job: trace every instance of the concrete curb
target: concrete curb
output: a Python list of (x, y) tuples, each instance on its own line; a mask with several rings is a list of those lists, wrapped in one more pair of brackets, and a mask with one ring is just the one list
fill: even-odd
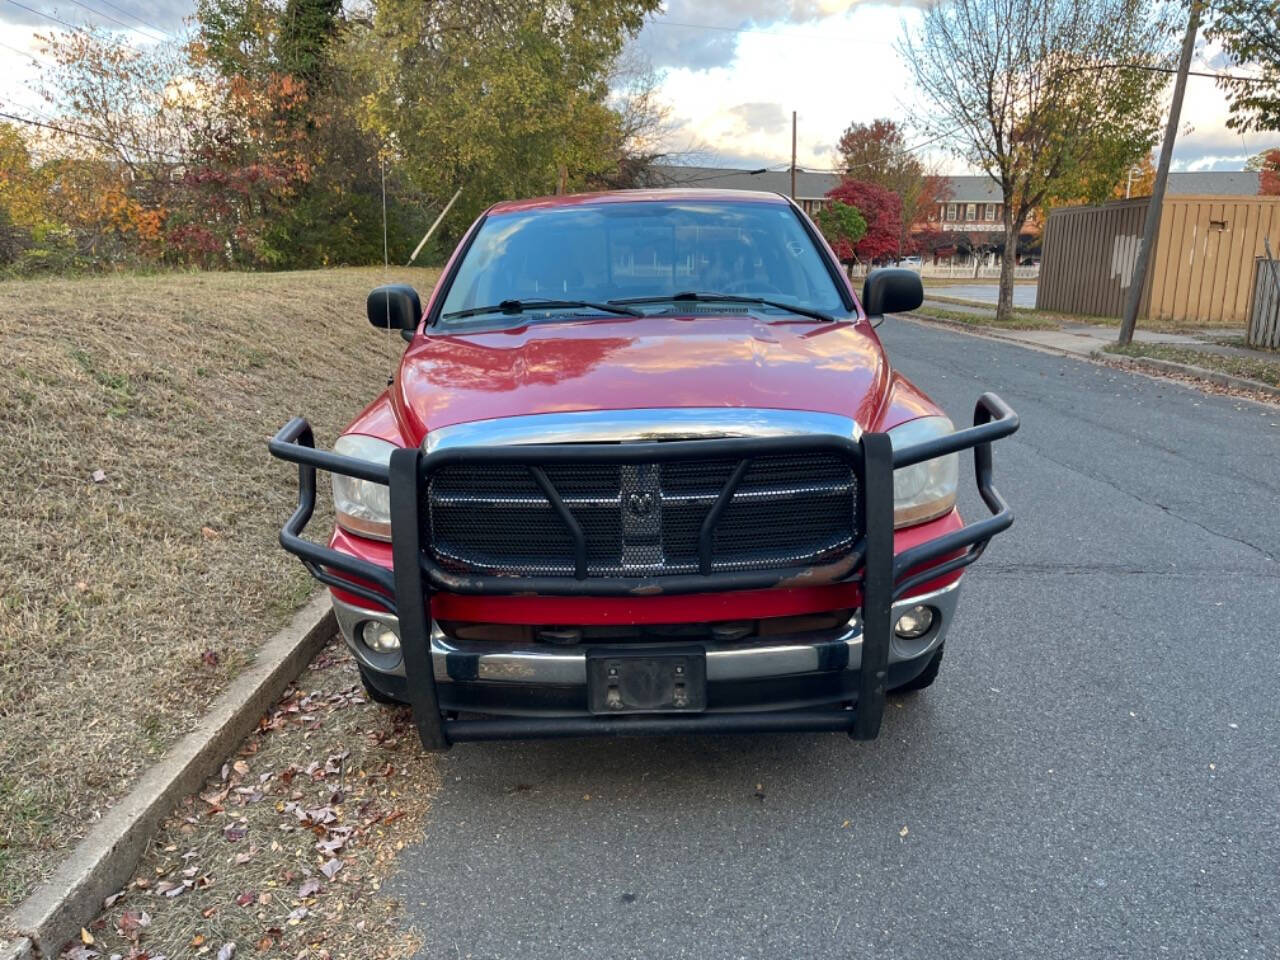
[(1057, 348), (1050, 345), (1031, 342), (998, 329), (982, 325), (953, 321), (916, 312), (904, 314), (897, 314), (898, 318), (923, 325), (941, 327), (949, 331), (978, 338), (1005, 342), (1028, 349), (1057, 356), (1067, 357), (1087, 362), (1091, 359), (1090, 355)]
[(1121, 354), (1106, 353), (1099, 351), (1098, 356), (1103, 359), (1155, 373), (1175, 373), (1238, 389), (1265, 394), (1280, 401), (1280, 389), (1262, 382), (1236, 376), (1193, 365), (1149, 357), (1133, 357)]
[(264, 644), (253, 664), (215, 700), (197, 728), (176, 744), (160, 762), (145, 772), (129, 793), (109, 809), (52, 876), (15, 909), (4, 926), (18, 938), (0, 948), (0, 960), (39, 960), (56, 957), (61, 948), (101, 911), (103, 900), (127, 884), (155, 830), (185, 796), (194, 793), (236, 747), (336, 630), (327, 591), (314, 597), (284, 628)]

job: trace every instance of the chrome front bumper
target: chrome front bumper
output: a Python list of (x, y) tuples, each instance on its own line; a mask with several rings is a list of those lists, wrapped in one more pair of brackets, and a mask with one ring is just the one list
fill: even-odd
[[(447, 637), (433, 621), (431, 631), (431, 651), (436, 683), (477, 682), (556, 686), (585, 686), (587, 682), (586, 645), (562, 647), (544, 643), (508, 644), (484, 641), (460, 641)], [(863, 633), (860, 617), (856, 613), (842, 631), (721, 644), (699, 643), (706, 651), (706, 677), (708, 682), (730, 682), (836, 671), (860, 671)], [(935, 610), (934, 624), (924, 636), (909, 641), (893, 635), (889, 656), (889, 665), (928, 657), (943, 642), (957, 604), (960, 584), (956, 582), (939, 590), (906, 598), (894, 604), (891, 623), (912, 606), (927, 605)], [(372, 619), (400, 632), (396, 616), (381, 611), (352, 605), (333, 598), (335, 616), (351, 652), (364, 667), (374, 672), (404, 677), (403, 662), (369, 650), (358, 636), (361, 624)]]

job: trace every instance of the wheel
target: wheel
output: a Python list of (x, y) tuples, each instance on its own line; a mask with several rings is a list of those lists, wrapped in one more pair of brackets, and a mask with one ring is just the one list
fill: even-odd
[(940, 645), (925, 668), (918, 676), (904, 684), (894, 688), (893, 693), (907, 693), (922, 690), (933, 684), (939, 673), (944, 651), (945, 643)]
[(370, 699), (376, 703), (389, 706), (398, 706), (403, 705), (404, 701), (383, 691), (377, 687), (364, 666), (358, 666), (360, 677), (365, 690)]

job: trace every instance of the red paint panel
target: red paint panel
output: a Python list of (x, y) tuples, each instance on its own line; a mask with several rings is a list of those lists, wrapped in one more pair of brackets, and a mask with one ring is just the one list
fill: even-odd
[[(439, 593), (432, 598), (432, 613), (436, 618), (519, 624), (554, 625), (659, 624), (786, 616), (860, 606), (860, 589), (855, 584), (836, 584), (803, 588), (730, 591), (722, 593), (635, 597), (476, 596)], [(359, 539), (339, 529), (331, 539), (330, 546), (390, 569), (392, 565), (390, 544)], [(963, 526), (958, 513), (954, 511), (943, 518), (895, 533), (895, 552), (900, 552)], [(961, 579), (959, 570), (920, 587), (913, 593), (922, 594)], [(341, 600), (363, 606), (368, 602), (336, 589), (332, 592)]]
[(879, 343), (865, 321), (820, 322), (765, 319), (739, 314), (725, 316), (617, 318), (547, 322), (498, 331), (417, 337), (406, 352), (395, 384), (397, 408), (404, 412), (406, 440), (419, 444), (428, 430), (462, 422), (540, 413), (667, 407), (747, 407), (824, 412), (847, 416), (864, 425), (874, 423), (890, 380), (889, 366)]

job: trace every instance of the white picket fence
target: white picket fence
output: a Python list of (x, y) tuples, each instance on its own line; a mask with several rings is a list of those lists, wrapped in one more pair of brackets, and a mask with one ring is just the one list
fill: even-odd
[[(934, 279), (943, 278), (958, 279), (998, 280), (1001, 272), (1000, 265), (975, 267), (973, 263), (964, 264), (944, 263), (935, 264), (929, 263), (922, 266), (902, 265), (902, 268), (916, 270), (922, 277)], [(1016, 280), (1029, 280), (1038, 278), (1040, 267), (1036, 266), (1015, 266), (1014, 275)], [(865, 277), (869, 269), (875, 269), (865, 264), (854, 264), (850, 275), (855, 278)]]

